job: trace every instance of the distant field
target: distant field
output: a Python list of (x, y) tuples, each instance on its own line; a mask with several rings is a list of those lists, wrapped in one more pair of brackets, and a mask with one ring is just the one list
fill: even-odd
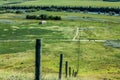
[(49, 6), (53, 5), (60, 6), (85, 6), (100, 7), (116, 7), (116, 8), (120, 7), (120, 2), (106, 2), (102, 1), (98, 0), (100, 1), (91, 0), (87, 1), (77, 0), (34, 0), (36, 1), (32, 0), (34, 1), (15, 1), (16, 2), (21, 2), (19, 3), (14, 4), (13, 2), (15, 2), (13, 1), (11, 2), (9, 1), (5, 3), (9, 3), (5, 5), (19, 5), (24, 6), (22, 5), (27, 6), (39, 6), (37, 5), (42, 6)]

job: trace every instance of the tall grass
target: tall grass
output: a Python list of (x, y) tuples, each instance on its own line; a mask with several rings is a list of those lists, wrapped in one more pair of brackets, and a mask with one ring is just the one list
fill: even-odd
[(12, 71), (8, 71), (0, 70), (0, 80), (33, 80), (34, 78), (32, 73), (32, 76), (29, 72), (29, 74), (17, 72)]

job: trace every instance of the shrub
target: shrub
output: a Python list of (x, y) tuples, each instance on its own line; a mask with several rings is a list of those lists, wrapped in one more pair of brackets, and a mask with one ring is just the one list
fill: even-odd
[(49, 16), (45, 14), (42, 14), (38, 16), (36, 15), (26, 15), (26, 19), (31, 19), (44, 20), (61, 20), (61, 17), (59, 16), (53, 16), (51, 15)]
[(23, 11), (18, 10), (14, 13), (19, 14), (23, 13)]
[(35, 15), (28, 15), (27, 14), (26, 19), (37, 19), (37, 16)]

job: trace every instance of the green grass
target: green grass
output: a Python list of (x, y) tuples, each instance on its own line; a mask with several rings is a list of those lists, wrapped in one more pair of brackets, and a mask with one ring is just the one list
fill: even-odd
[[(27, 6), (37, 6), (35, 5), (44, 6), (48, 6), (52, 5), (61, 6), (85, 6), (100, 7), (113, 7), (117, 8), (120, 7), (120, 2), (105, 2), (101, 0), (60, 0), (62, 1), (56, 0), (37, 0), (29, 1), (23, 0), (25, 1), (17, 0), (10, 0), (4, 1), (2, 0), (0, 4), (1, 5), (19, 5), (24, 6), (22, 5)], [(19, 2), (20, 3), (12, 4), (15, 2)]]
[(28, 6), (32, 6), (30, 5), (34, 6), (38, 5), (43, 6), (48, 6), (52, 5), (61, 6), (86, 6), (99, 7), (117, 7), (115, 8), (120, 7), (120, 2), (110, 2), (96, 1), (90, 1), (92, 0), (88, 1), (76, 0), (60, 0), (62, 1), (56, 0), (37, 0), (35, 1), (28, 1), (16, 4), (11, 4), (14, 5), (19, 5), (24, 6), (22, 5)]
[[(9, 71), (0, 70), (0, 80), (33, 80), (34, 79), (33, 76), (34, 75), (22, 73), (19, 72)], [(10, 75), (10, 73), (11, 73), (11, 74)]]
[[(1, 51), (0, 49), (0, 54), (14, 53), (20, 52), (23, 52), (34, 48), (34, 44), (31, 42), (6, 42), (8, 43), (4, 42), (2, 42), (0, 43), (1, 47), (0, 45)], [(28, 46), (29, 46), (29, 47), (28, 48)]]
[[(72, 40), (75, 34), (76, 30), (77, 27), (81, 28), (85, 27), (86, 28), (93, 28), (93, 30), (88, 31), (90, 30), (82, 31), (81, 34), (86, 37), (83, 38), (86, 39), (113, 39), (120, 39), (120, 26), (119, 17), (117, 16), (110, 16), (99, 14), (87, 14), (82, 13), (54, 12), (40, 11), (36, 12), (23, 14), (13, 14), (9, 13), (5, 14), (1, 14), (0, 19), (0, 51), (0, 80), (6, 80), (11, 78), (11, 79), (15, 78), (15, 80), (33, 80), (34, 78), (34, 72), (35, 50), (35, 39), (38, 38), (42, 38), (42, 62), (43, 77), (44, 79), (48, 79), (52, 78), (51, 80), (55, 79), (58, 75), (59, 67), (59, 56), (62, 52), (64, 55), (64, 65), (66, 60), (67, 61), (68, 61), (70, 66), (74, 69), (76, 70), (78, 62), (77, 63), (79, 49), (80, 51), (80, 64), (79, 73), (77, 78), (84, 80), (103, 80), (108, 79), (115, 80), (119, 80), (120, 78), (119, 73), (120, 75), (120, 66), (119, 62), (120, 62), (119, 56), (120, 49), (118, 48), (106, 47), (105, 48), (104, 43), (90, 42), (81, 42), (80, 45), (80, 49), (78, 42), (74, 42), (60, 41), (62, 40), (66, 40), (65, 38)], [(39, 24), (40, 20), (27, 20), (25, 19), (25, 15), (30, 14), (34, 14), (38, 15), (44, 13), (50, 15), (55, 15), (62, 16), (62, 20), (60, 21), (56, 21), (48, 20), (46, 24), (41, 25)], [(31, 40), (27, 42), (16, 41), (4, 42), (4, 40)], [(65, 73), (64, 70), (66, 68), (63, 68), (63, 73)], [(73, 19), (69, 19), (72, 15)], [(79, 18), (81, 19), (75, 19), (77, 18), (75, 17)], [(70, 80), (74, 80), (72, 79), (67, 79)], [(82, 18), (85, 17), (87, 18)], [(55, 77), (52, 76), (54, 75)]]
[[(102, 43), (87, 42), (83, 42), (81, 43), (80, 54), (80, 63), (79, 78), (90, 76), (90, 77), (97, 78), (96, 80), (99, 80), (99, 76), (97, 75), (100, 75), (100, 78), (104, 78), (105, 75), (107, 75), (109, 74), (113, 76), (106, 76), (105, 78), (109, 78), (110, 77), (110, 79), (114, 79), (114, 77), (119, 78), (118, 73), (119, 75), (119, 58), (116, 58), (116, 55), (118, 55), (120, 50), (119, 49), (109, 48), (105, 48)], [(58, 73), (59, 67), (58, 62), (59, 64), (59, 54), (62, 53), (64, 54), (64, 65), (66, 60), (68, 61), (70, 66), (74, 69), (76, 70), (77, 64), (77, 58), (78, 52), (77, 54), (79, 47), (78, 49), (78, 44), (75, 42), (61, 42), (51, 41), (53, 42), (46, 41), (49, 43), (44, 42), (44, 39), (43, 42), (43, 57), (42, 61), (43, 67), (43, 74), (44, 76), (49, 73)], [(23, 73), (24, 74), (26, 73), (25, 77), (29, 78), (30, 73), (32, 73), (31, 76), (34, 76), (34, 52), (35, 54), (34, 50), (26, 50), (28, 51), (20, 52), (19, 52), (15, 54), (1, 54), (0, 57), (1, 64), (0, 62), (1, 68), (2, 70), (9, 71), (13, 70), (14, 72), (19, 71), (20, 74), (16, 74), (18, 77), (22, 76), (20, 79), (24, 78), (23, 77), (21, 74)], [(9, 76), (14, 74), (12, 73), (13, 74), (8, 74)], [(63, 69), (63, 74), (64, 72), (64, 67)], [(101, 76), (103, 75), (104, 73), (104, 76)], [(115, 79), (118, 80), (120, 79)], [(97, 45), (97, 49), (96, 47)], [(2, 72), (1, 74), (3, 74)], [(2, 77), (4, 77), (3, 75)], [(54, 46), (56, 47), (53, 47)], [(115, 74), (117, 75), (114, 75)]]

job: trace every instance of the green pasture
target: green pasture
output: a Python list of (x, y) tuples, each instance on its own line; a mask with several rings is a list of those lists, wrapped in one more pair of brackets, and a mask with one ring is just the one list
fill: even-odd
[[(81, 31), (83, 32), (81, 32), (83, 36), (85, 36), (86, 39), (90, 38), (93, 39), (119, 39), (119, 29), (120, 31), (119, 21), (120, 21), (118, 16), (111, 16), (99, 14), (100, 15), (96, 14), (78, 13), (70, 12), (72, 13), (64, 12), (53, 12), (43, 11), (39, 11), (37, 12), (22, 14), (13, 14), (11, 13), (1, 14), (0, 21), (1, 25), (0, 23), (1, 28), (0, 26), (1, 33), (0, 31), (0, 39), (4, 40), (9, 39), (25, 39), (35, 39), (40, 37), (43, 38), (68, 38), (72, 39), (75, 33), (75, 31), (77, 27), (84, 28), (93, 28), (92, 32), (91, 30)], [(45, 13), (48, 15), (55, 15), (60, 16), (62, 17), (62, 21), (52, 21), (48, 20), (47, 23), (48, 24), (41, 25), (39, 24), (40, 20), (26, 20), (25, 17), (27, 14), (32, 15), (32, 14), (37, 15), (43, 14)]]
[[(119, 73), (120, 75), (120, 63), (119, 65), (120, 59), (120, 48), (105, 47), (103, 42), (96, 42), (92, 41), (86, 42), (80, 42), (80, 48), (79, 46), (79, 42), (76, 42), (72, 41), (72, 40), (75, 35), (77, 27), (80, 28), (92, 28), (92, 30), (87, 30), (79, 32), (79, 34), (77, 38), (81, 37), (81, 39), (87, 39), (109, 40), (120, 39), (120, 22), (119, 16), (112, 16), (100, 14), (89, 14), (69, 12), (54, 12), (42, 11), (38, 11), (36, 12), (19, 14), (11, 13), (7, 13), (1, 14), (0, 19), (0, 80), (33, 80), (34, 78), (34, 72), (35, 50), (35, 39), (37, 38), (41, 38), (42, 40), (42, 60), (43, 64), (42, 68), (43, 72), (43, 79), (47, 80), (51, 79), (52, 80), (56, 80), (57, 77), (58, 79), (59, 63), (59, 56), (62, 52), (64, 55), (64, 65), (66, 60), (67, 62), (68, 60), (70, 67), (71, 65), (72, 69), (76, 70), (78, 66), (78, 55), (80, 55), (79, 58), (80, 59), (79, 64), (80, 64), (78, 77), (75, 80), (79, 79), (84, 80), (119, 80), (120, 78)], [(48, 19), (46, 24), (39, 24), (40, 20), (26, 20), (25, 17), (27, 15), (35, 15), (44, 14), (51, 15), (62, 16), (62, 21), (49, 20)], [(73, 78), (69, 79), (69, 78), (66, 80), (73, 80), (75, 79)], [(63, 68), (63, 74), (66, 73), (64, 72), (65, 68)], [(21, 41), (23, 40), (29, 40), (27, 41)], [(65, 40), (69, 40), (70, 41), (65, 41)]]
[[(120, 7), (120, 2), (106, 2), (99, 0), (33, 0), (29, 1), (23, 0), (24, 1), (19, 0), (21, 1), (17, 0), (18, 1), (14, 0), (10, 1), (6, 0), (8, 1), (1, 1), (3, 2), (0, 4), (6, 5), (13, 5), (28, 6), (49, 6), (53, 5), (58, 6), (84, 6), (89, 7), (87, 6), (98, 7), (116, 7), (116, 8)], [(16, 2), (18, 3), (13, 3)]]
[[(120, 2), (110, 2), (96, 1), (87, 1), (73, 0), (60, 0), (62, 1), (54, 0), (43, 0), (45, 1), (42, 0), (38, 1), (40, 0), (36, 1), (27, 2), (19, 4), (20, 5), (30, 5), (34, 4), (35, 5), (44, 5), (42, 6), (47, 5), (45, 6), (50, 5), (64, 6), (87, 6), (100, 7), (120, 7), (119, 4), (120, 6)], [(32, 3), (32, 4), (31, 4), (31, 3)]]
[[(92, 79), (97, 78), (94, 80), (100, 80), (105, 78), (108, 79), (119, 80), (119, 60), (119, 49), (117, 49), (109, 47), (104, 47), (102, 43), (88, 42), (81, 42), (80, 53), (80, 67), (78, 77), (79, 79), (83, 78), (83, 80), (86, 80), (82, 77), (86, 77), (84, 78), (92, 77), (89, 79)], [(68, 61), (70, 66), (74, 69), (76, 70), (77, 66), (77, 57), (79, 48), (78, 47), (78, 43), (76, 42), (63, 42), (47, 41), (43, 41), (43, 46), (42, 53), (43, 57), (42, 61), (43, 67), (43, 77), (46, 78), (45, 75), (55, 73), (57, 78), (57, 74), (59, 69), (59, 64), (58, 66), (59, 60), (59, 54), (62, 53), (64, 54), (64, 65), (66, 60), (67, 61)], [(31, 51), (25, 47), (27, 49), (23, 51), (25, 52), (20, 52), (8, 54), (2, 54), (0, 55), (0, 59), (1, 63), (0, 63), (2, 72), (1, 70), (0, 74), (4, 76), (1, 76), (0, 75), (1, 79), (8, 79), (12, 77), (12, 76), (16, 78), (17, 79), (21, 79), (25, 78), (27, 80), (31, 79), (32, 80), (34, 77), (34, 62), (35, 56), (34, 45), (32, 45)], [(49, 77), (49, 79), (53, 79), (53, 77)], [(63, 74), (64, 72), (64, 67), (63, 69)], [(17, 72), (20, 74), (15, 74)], [(8, 76), (6, 77), (5, 77), (6, 74)], [(23, 49), (21, 48), (19, 47), (19, 49)], [(25, 44), (27, 43), (26, 41)], [(16, 47), (18, 46), (17, 44)], [(13, 47), (15, 46), (10, 46)], [(97, 49), (96, 47), (97, 45)], [(3, 75), (4, 73), (5, 75)], [(29, 48), (29, 45), (28, 46)], [(23, 75), (24, 74), (26, 75)]]

